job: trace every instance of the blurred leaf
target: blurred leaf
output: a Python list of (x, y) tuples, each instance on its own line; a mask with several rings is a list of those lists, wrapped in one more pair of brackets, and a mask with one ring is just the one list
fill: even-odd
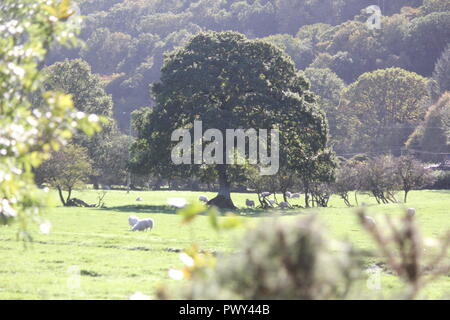
[(242, 218), (232, 213), (227, 213), (225, 218), (221, 221), (220, 226), (221, 229), (233, 229), (238, 227), (242, 225), (243, 223)]
[(42, 5), (42, 9), (51, 15), (57, 17), (58, 13), (57, 11), (54, 7), (47, 5)]
[(209, 217), (209, 220), (211, 225), (214, 230), (219, 230), (219, 225), (217, 215), (218, 214), (217, 209), (213, 208), (211, 208), (208, 213)]
[(202, 203), (198, 202), (194, 202), (177, 211), (177, 215), (178, 213), (182, 218), (182, 223), (187, 224), (185, 223), (190, 223), (197, 215), (202, 213), (206, 211), (207, 207)]

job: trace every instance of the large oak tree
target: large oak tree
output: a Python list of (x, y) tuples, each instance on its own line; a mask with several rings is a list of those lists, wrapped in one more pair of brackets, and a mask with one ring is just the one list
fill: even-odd
[[(318, 155), (325, 151), (327, 140), (327, 126), (324, 115), (317, 107), (314, 96), (308, 89), (308, 84), (296, 69), (292, 59), (275, 46), (263, 41), (250, 40), (241, 34), (233, 32), (211, 32), (198, 34), (185, 46), (169, 54), (162, 69), (161, 81), (153, 85), (152, 92), (157, 105), (153, 110), (146, 109), (136, 113), (134, 121), (138, 134), (138, 139), (132, 148), (133, 154), (133, 167), (155, 172), (177, 172), (184, 177), (201, 169), (201, 165), (173, 165), (171, 161), (171, 133), (178, 128), (192, 128), (193, 120), (202, 120), (204, 130), (211, 128), (219, 129), (225, 137), (225, 129), (278, 129), (280, 133), (280, 166), (300, 170), (303, 164), (315, 161)], [(230, 195), (230, 172), (232, 166), (216, 164), (209, 166), (217, 173), (220, 187), (219, 195), (209, 202), (220, 207), (234, 208)]]

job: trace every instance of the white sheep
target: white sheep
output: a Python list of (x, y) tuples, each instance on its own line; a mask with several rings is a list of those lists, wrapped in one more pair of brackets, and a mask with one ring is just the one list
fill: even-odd
[(281, 202), (280, 201), (279, 206), (281, 209), (285, 209), (289, 208), (289, 204), (286, 202)]
[(206, 203), (208, 202), (208, 200), (207, 196), (203, 195), (200, 195), (198, 199), (199, 199), (199, 201)]
[(139, 218), (135, 216), (129, 216), (128, 221), (130, 226), (133, 227), (139, 220)]
[(286, 198), (291, 198), (292, 197), (292, 193), (288, 191), (286, 192), (285, 193)]
[(253, 207), (255, 206), (255, 202), (252, 200), (246, 199), (246, 206), (249, 207)]
[(138, 197), (137, 196), (136, 201), (141, 202), (139, 201), (143, 201), (144, 200), (140, 197)]
[(138, 221), (133, 227), (131, 231), (145, 231), (149, 229), (151, 230), (154, 226), (155, 225), (153, 219), (149, 218), (145, 219), (143, 219)]
[(300, 193), (294, 193), (291, 195), (291, 198), (294, 198), (292, 199), (296, 198), (300, 198)]
[(269, 192), (262, 192), (261, 195), (263, 197), (267, 197), (271, 195), (271, 193)]

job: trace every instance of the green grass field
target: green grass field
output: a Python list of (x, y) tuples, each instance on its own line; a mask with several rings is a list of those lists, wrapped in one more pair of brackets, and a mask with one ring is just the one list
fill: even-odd
[[(218, 234), (209, 226), (208, 217), (200, 216), (191, 225), (182, 225), (174, 210), (165, 205), (168, 197), (183, 197), (189, 200), (197, 199), (199, 194), (214, 195), (206, 193), (166, 191), (141, 192), (109, 191), (105, 199), (108, 209), (87, 208), (69, 208), (57, 207), (48, 210), (46, 217), (52, 224), (51, 234), (46, 235), (39, 233), (38, 228), (33, 229), (34, 242), (25, 248), (22, 242), (16, 240), (17, 226), (0, 227), (0, 299), (128, 299), (134, 292), (139, 291), (152, 297), (157, 287), (164, 283), (172, 283), (167, 274), (168, 268), (181, 266), (179, 255), (172, 249), (183, 249), (195, 242), (205, 249), (212, 249), (222, 252), (231, 252), (237, 245), (243, 229)], [(255, 194), (233, 194), (235, 205), (242, 207), (241, 213), (246, 224), (254, 224), (273, 216), (282, 219), (290, 219), (316, 212), (331, 234), (341, 239), (349, 239), (359, 248), (370, 249), (374, 248), (369, 238), (361, 231), (354, 214), (354, 209), (346, 207), (337, 196), (331, 199), (329, 208), (305, 210), (299, 209), (268, 214), (260, 210), (247, 210), (243, 208), (246, 197), (257, 200)], [(407, 206), (398, 204), (376, 205), (373, 199), (360, 195), (360, 202), (367, 202), (369, 212), (375, 216), (381, 213), (400, 215), (405, 207), (417, 208), (417, 218), (424, 237), (437, 237), (450, 229), (450, 191), (417, 191), (410, 194)], [(450, 298), (450, 274), (439, 279), (423, 291), (422, 298)], [(154, 218), (156, 226), (151, 232), (131, 233), (127, 221), (129, 215)], [(382, 278), (382, 289), (379, 293), (380, 298), (388, 298), (400, 288), (400, 281), (392, 275), (384, 274)], [(90, 203), (96, 203), (97, 191), (80, 191), (74, 195)], [(75, 288), (78, 280), (73, 276), (73, 270), (80, 270), (80, 289)], [(135, 202), (136, 197), (142, 197), (144, 202)]]

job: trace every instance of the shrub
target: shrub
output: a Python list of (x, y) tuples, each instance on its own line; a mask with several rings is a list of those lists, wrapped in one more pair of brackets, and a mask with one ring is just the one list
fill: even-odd
[(354, 278), (358, 275), (355, 271), (358, 263), (353, 256), (353, 251), (344, 245), (336, 247), (337, 243), (329, 240), (324, 230), (314, 217), (299, 219), (294, 222), (276, 220), (269, 223), (264, 223), (254, 229), (249, 231), (241, 249), (236, 253), (228, 257), (219, 257), (215, 268), (193, 274), (192, 280), (183, 295), (185, 299), (318, 299), (344, 298), (349, 294)]
[(410, 156), (403, 156), (395, 159), (395, 173), (398, 180), (404, 193), (404, 201), (406, 204), (408, 192), (415, 189), (420, 189), (432, 183), (435, 179), (433, 172), (429, 169), (425, 168), (425, 164), (424, 164)]
[(358, 175), (361, 182), (359, 188), (360, 191), (367, 192), (375, 198), (378, 203), (386, 204), (390, 202), (396, 202), (395, 194), (400, 188), (400, 183), (395, 173), (395, 159), (391, 156), (381, 156), (376, 158), (375, 158), (358, 165)]
[[(360, 285), (364, 283), (363, 270), (368, 271), (363, 261), (375, 252), (355, 251), (350, 244), (333, 240), (317, 220), (315, 214), (295, 220), (279, 220), (265, 221), (255, 228), (249, 228), (238, 251), (230, 255), (221, 255), (217, 258), (205, 250), (201, 250), (194, 244), (179, 256), (185, 266), (182, 270), (171, 269), (168, 274), (174, 279), (191, 279), (181, 290), (170, 291), (164, 286), (157, 291), (159, 299), (174, 299), (179, 298), (192, 300), (205, 299), (244, 299), (248, 300), (271, 299), (328, 299), (361, 298), (362, 291)], [(415, 220), (416, 210), (411, 208), (406, 211), (403, 217), (393, 218), (388, 214), (381, 220), (367, 216), (364, 209), (358, 210), (359, 222), (378, 248), (379, 254), (375, 255), (385, 263), (389, 271), (394, 273), (403, 281), (405, 290), (395, 298), (413, 299), (418, 297), (422, 289), (436, 278), (447, 274), (450, 269), (447, 253), (450, 248), (450, 232), (439, 241), (424, 241)], [(241, 224), (235, 215), (228, 215), (227, 220), (220, 222), (214, 209), (209, 209), (210, 224), (218, 231), (232, 228)], [(194, 203), (178, 211), (186, 224), (192, 221), (197, 214), (205, 213), (206, 207)], [(380, 294), (366, 291), (369, 298)]]
[(344, 202), (347, 206), (351, 206), (349, 198), (349, 192), (351, 191), (358, 190), (360, 182), (359, 181), (358, 171), (355, 163), (351, 161), (348, 161), (343, 164), (340, 167), (337, 171), (336, 176), (336, 180), (333, 186), (334, 192), (339, 195)]
[[(71, 195), (73, 190), (78, 187), (83, 187), (93, 172), (91, 159), (89, 158), (87, 148), (74, 144), (69, 144), (64, 149), (52, 153), (50, 158), (41, 165), (36, 171), (36, 177), (37, 181), (41, 181), (58, 190), (61, 203), (65, 206), (70, 205)], [(63, 191), (67, 191), (67, 197), (63, 197)]]
[(435, 174), (436, 179), (433, 183), (426, 187), (430, 189), (441, 190), (450, 190), (450, 171), (437, 171)]

